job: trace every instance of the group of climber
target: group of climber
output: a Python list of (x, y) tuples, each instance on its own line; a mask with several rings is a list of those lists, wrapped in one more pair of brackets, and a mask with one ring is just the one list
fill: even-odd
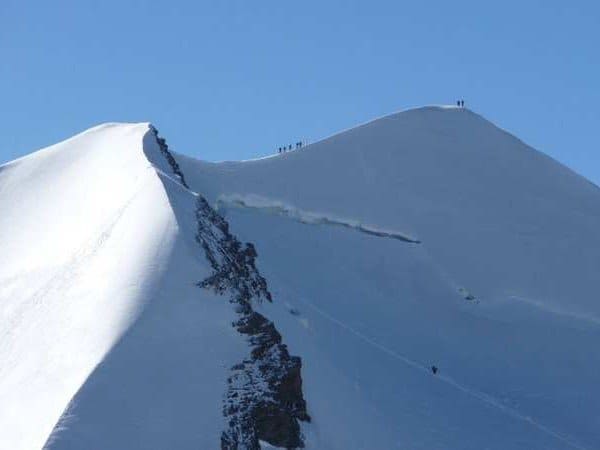
[[(278, 148), (278, 153), (282, 153), (293, 150), (292, 149), (292, 144), (288, 144)], [(456, 103), (457, 107), (462, 108), (464, 108), (465, 104), (464, 99), (460, 99), (456, 101)], [(303, 142), (302, 141), (298, 141), (295, 145), (295, 149), (299, 149), (303, 146)], [(434, 369), (436, 370), (432, 370), (434, 374), (437, 372), (437, 368)]]
[[(279, 147), (278, 149), (278, 153), (280, 153), (290, 151), (292, 150), (292, 144), (290, 144), (287, 146)], [(295, 148), (297, 149), (301, 148), (303, 146), (303, 142), (302, 141), (298, 141), (297, 143), (296, 141)]]

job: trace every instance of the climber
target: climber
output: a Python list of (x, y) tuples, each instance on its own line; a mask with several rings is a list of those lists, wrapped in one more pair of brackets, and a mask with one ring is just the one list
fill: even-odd
[(436, 373), (437, 375), (438, 369), (435, 365), (432, 365), (431, 368), (432, 372), (435, 376)]

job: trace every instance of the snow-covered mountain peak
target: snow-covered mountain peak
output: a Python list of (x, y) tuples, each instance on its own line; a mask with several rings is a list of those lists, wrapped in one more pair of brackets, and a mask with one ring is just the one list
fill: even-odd
[(3, 213), (0, 217), (0, 246), (4, 254), (0, 266), (0, 298), (2, 302), (2, 336), (0, 397), (6, 406), (0, 413), (4, 442), (10, 442), (12, 448), (41, 448), (68, 402), (90, 373), (138, 315), (161, 271), (152, 261), (168, 257), (172, 249), (177, 228), (176, 221), (160, 180), (144, 153), (143, 140), (149, 129), (147, 124), (112, 124), (96, 127), (65, 141), (3, 166), (0, 172), (0, 201)]
[[(0, 191), (5, 199), (3, 203), (4, 214), (0, 219), (0, 226), (5, 237), (11, 236), (3, 246), (5, 253), (10, 260), (13, 270), (17, 270), (22, 264), (27, 268), (50, 261), (61, 261), (68, 253), (68, 245), (78, 246), (87, 238), (87, 233), (113, 211), (116, 202), (141, 189), (149, 164), (143, 152), (143, 137), (149, 130), (147, 124), (108, 124), (92, 128), (63, 142), (41, 150), (1, 167)], [(19, 239), (30, 240), (33, 235), (40, 240), (40, 245), (27, 245)]]
[(597, 298), (597, 275), (600, 264), (600, 193), (596, 186), (468, 109), (431, 105), (386, 116), (293, 151), (251, 161), (208, 163), (174, 153), (151, 124), (105, 124), (0, 167), (0, 337), (0, 431), (11, 449), (145, 448), (253, 450), (272, 447), (341, 450), (368, 448), (455, 449), (591, 449), (599, 446), (598, 397), (600, 308)]
[[(428, 361), (439, 360), (462, 380), (456, 388), (512, 404), (505, 413), (541, 425), (523, 448), (580, 448), (576, 442), (600, 442), (591, 422), (566, 431), (582, 411), (598, 408), (598, 396), (584, 396), (590, 402), (581, 410), (564, 380), (570, 379), (581, 393), (594, 391), (592, 378), (599, 373), (600, 361), (583, 349), (574, 365), (571, 356), (597, 339), (600, 309), (597, 299), (597, 274), (600, 267), (600, 190), (587, 180), (473, 112), (456, 107), (425, 107), (393, 114), (337, 134), (303, 148), (259, 160), (239, 162), (207, 163), (176, 155), (190, 187), (208, 197), (241, 236), (256, 243), (260, 267), (274, 289), (286, 298), (290, 311), (303, 311), (295, 344), (305, 348), (307, 335), (315, 335), (313, 351), (319, 353), (327, 322), (336, 324), (338, 332), (366, 345), (356, 360), (363, 361), (374, 347), (409, 366), (427, 367)], [(353, 358), (337, 355), (347, 371), (359, 371), (357, 378), (348, 377), (373, 399), (385, 431), (374, 423), (369, 435), (391, 434), (374, 445), (363, 440), (363, 447), (392, 448), (395, 434), (390, 429), (398, 425), (414, 448), (468, 448), (463, 436), (445, 430), (443, 442), (427, 439), (424, 422), (403, 418), (417, 428), (399, 425), (396, 406), (407, 398), (395, 395), (396, 403), (385, 400), (398, 387), (397, 375), (381, 376), (389, 390), (364, 386), (375, 371), (356, 369)], [(483, 439), (472, 447), (490, 446), (490, 439), (500, 448), (516, 448), (513, 440), (503, 438), (487, 428), (493, 438), (469, 432)], [(307, 386), (316, 383), (329, 394), (336, 388), (321, 381), (307, 361)], [(441, 430), (435, 412), (427, 410), (425, 422)], [(552, 436), (557, 430), (558, 441), (544, 444), (541, 435)], [(356, 441), (347, 440), (338, 448), (353, 448)], [(472, 425), (456, 423), (457, 429), (467, 429)], [(318, 401), (308, 393), (308, 405)], [(287, 321), (283, 310), (277, 320)], [(527, 379), (538, 379), (535, 388)]]
[[(139, 445), (144, 448), (171, 448), (175, 438), (159, 427), (142, 438), (130, 428), (140, 421), (149, 425), (157, 418), (164, 427), (178, 426), (185, 444), (209, 448), (221, 441), (251, 449), (259, 449), (259, 439), (288, 446), (303, 443), (298, 421), (310, 421), (301, 391), (301, 358), (290, 355), (273, 323), (252, 308), (271, 296), (254, 263), (256, 252), (251, 244), (241, 244), (201, 195), (191, 192), (166, 142), (151, 124), (105, 124), (7, 165), (0, 171), (0, 201), (4, 213), (0, 219), (0, 244), (5, 257), (0, 265), (0, 298), (2, 302), (0, 332), (4, 338), (0, 353), (0, 399), (5, 406), (0, 413), (4, 441), (16, 449), (45, 448), (118, 448)], [(112, 414), (98, 427), (87, 427), (112, 407), (101, 403), (115, 400), (114, 379), (127, 391), (128, 419)], [(154, 382), (139, 382), (167, 367), (191, 364), (196, 365), (178, 375), (171, 373), (156, 393)], [(183, 424), (179, 412), (200, 401), (211, 405), (210, 412)], [(240, 396), (249, 376), (257, 385)], [(203, 380), (203, 386), (185, 381), (189, 375)]]

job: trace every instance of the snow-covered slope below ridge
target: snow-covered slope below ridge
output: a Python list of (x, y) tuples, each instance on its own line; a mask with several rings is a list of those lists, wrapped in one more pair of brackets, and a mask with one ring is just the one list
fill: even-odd
[[(259, 254), (258, 265), (277, 300), (269, 313), (295, 353), (303, 358), (305, 395), (313, 421), (311, 437), (319, 448), (500, 449), (600, 448), (600, 357), (595, 349), (600, 341), (600, 308), (598, 276), (600, 265), (600, 190), (593, 184), (467, 109), (426, 107), (387, 116), (295, 151), (253, 161), (208, 163), (176, 155), (191, 188), (204, 194), (224, 215), (237, 235), (256, 244)], [(438, 375), (431, 374), (431, 365), (439, 367)]]
[[(214, 202), (227, 203), (239, 199), (260, 206), (283, 206), (300, 213), (304, 211), (336, 220), (340, 219), (396, 231), (421, 240), (439, 263), (474, 290), (488, 297), (509, 284), (514, 290), (551, 303), (573, 314), (586, 316), (600, 322), (600, 305), (590, 293), (597, 281), (600, 208), (600, 190), (596, 186), (467, 109), (427, 107), (391, 115), (329, 138), (298, 151), (252, 161), (213, 163), (199, 162), (177, 155), (190, 184)], [(579, 270), (571, 270), (575, 260)], [(518, 264), (506, 264), (517, 258)]]
[(0, 420), (2, 448), (28, 449), (41, 448), (71, 398), (97, 364), (133, 321), (163, 269), (160, 264), (173, 249), (176, 224), (158, 178), (141, 152), (142, 140), (148, 125), (115, 125), (96, 127), (66, 141), (0, 167), (0, 246), (3, 256), (0, 265), (1, 332), (0, 357)]
[[(600, 358), (596, 350), (600, 335), (597, 273), (600, 266), (600, 193), (599, 188), (465, 109), (429, 107), (393, 114), (296, 151), (249, 162), (206, 163), (168, 152), (147, 124), (106, 124), (0, 168), (0, 338), (0, 449), (166, 449), (258, 449), (258, 437), (314, 449), (600, 449)], [(234, 236), (255, 246), (242, 246)]]
[[(113, 449), (218, 448), (236, 440), (250, 450), (258, 447), (258, 437), (268, 436), (273, 442), (298, 439), (297, 418), (305, 419), (299, 374), (299, 360), (290, 356), (270, 322), (253, 312), (251, 303), (270, 297), (263, 280), (253, 269), (253, 248), (240, 245), (201, 197), (189, 191), (164, 142), (148, 124), (112, 124), (93, 128), (71, 139), (0, 167), (0, 247), (4, 251), (0, 267), (0, 435), (1, 449)], [(254, 388), (241, 400), (227, 398), (234, 386), (228, 379), (241, 380), (260, 363), (260, 373), (252, 373), (256, 382), (271, 392), (256, 400), (247, 397), (261, 392)], [(287, 436), (276, 435), (253, 425), (262, 417), (261, 407), (276, 418)], [(281, 407), (279, 394), (296, 403)], [(297, 384), (281, 388), (282, 377)]]

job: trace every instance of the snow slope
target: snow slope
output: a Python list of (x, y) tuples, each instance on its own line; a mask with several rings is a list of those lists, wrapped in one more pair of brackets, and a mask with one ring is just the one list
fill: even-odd
[[(598, 292), (600, 257), (600, 190), (593, 184), (466, 109), (427, 107), (391, 115), (339, 134), (299, 150), (253, 161), (208, 163), (177, 155), (190, 187), (204, 194), (215, 204), (241, 238), (254, 242), (259, 252), (258, 265), (277, 299), (268, 313), (288, 340), (292, 351), (303, 357), (306, 400), (314, 420), (309, 440), (315, 448), (500, 449), (600, 448), (600, 357), (595, 350), (600, 338), (600, 306)], [(416, 244), (390, 238), (393, 234), (420, 241)], [(433, 364), (441, 369), (435, 377), (429, 369)]]
[(209, 273), (209, 265), (190, 250), (193, 244), (194, 202), (191, 195), (161, 174), (160, 155), (152, 155), (159, 169), (158, 173), (143, 152), (157, 153), (146, 124), (100, 126), (0, 168), (0, 247), (4, 251), (0, 266), (0, 342), (0, 449), (41, 449), (72, 399), (76, 396), (48, 443), (48, 448), (106, 449), (111, 448), (214, 448), (224, 427), (220, 405), (229, 367), (241, 357), (243, 345), (230, 326), (234, 311), (211, 293), (200, 290), (193, 284)]
[[(66, 141), (0, 167), (0, 338), (0, 449), (218, 449), (232, 417), (223, 417), (237, 389), (241, 365), (253, 377), (248, 344), (264, 338), (233, 325), (245, 307), (202, 285), (230, 283), (242, 296), (260, 277), (229, 252), (239, 247), (222, 224), (209, 241), (201, 237), (199, 199), (204, 198), (225, 217), (232, 235), (253, 243), (258, 253), (256, 264), (274, 302), (250, 302), (255, 311), (271, 320), (292, 355), (301, 357), (302, 390), (310, 419), (299, 422), (308, 449), (499, 449), (600, 449), (600, 355), (595, 351), (600, 337), (600, 310), (597, 275), (600, 264), (600, 189), (469, 110), (429, 106), (388, 116), (295, 151), (253, 161), (209, 163), (166, 152), (147, 124), (110, 124), (96, 127)], [(269, 396), (270, 384), (257, 378), (244, 395)], [(270, 362), (290, 364), (289, 355)]]

